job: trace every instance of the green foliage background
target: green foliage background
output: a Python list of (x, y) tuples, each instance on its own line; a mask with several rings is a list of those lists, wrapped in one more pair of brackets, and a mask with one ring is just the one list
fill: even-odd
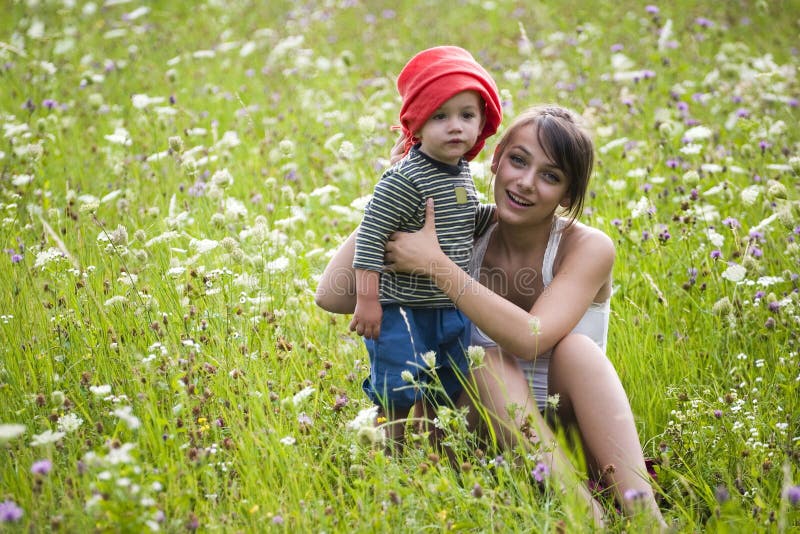
[[(5, 2), (0, 20), (0, 244), (0, 424), (25, 424), (24, 434), (0, 440), (0, 501), (13, 501), (24, 513), (19, 521), (0, 524), (0, 530), (133, 531), (151, 530), (304, 531), (444, 530), (519, 531), (589, 528), (576, 503), (537, 488), (525, 468), (478, 448), (466, 432), (451, 428), (463, 469), (454, 469), (419, 442), (403, 459), (389, 459), (346, 427), (367, 404), (359, 385), (368, 370), (366, 351), (341, 318), (314, 307), (315, 281), (335, 247), (358, 223), (362, 203), (387, 161), (399, 106), (394, 77), (414, 52), (442, 43), (465, 46), (495, 77), (505, 100), (506, 121), (533, 103), (558, 102), (584, 114), (596, 133), (598, 160), (584, 221), (605, 230), (618, 243), (609, 355), (629, 393), (647, 455), (656, 459), (662, 508), (678, 531), (791, 531), (800, 520), (788, 494), (800, 484), (798, 314), (798, 146), (798, 44), (799, 2), (671, 2), (652, 9), (635, 2), (235, 2)], [(64, 429), (69, 413), (83, 421), (51, 444), (32, 445), (44, 431)], [(475, 162), (476, 182), (489, 200), (488, 150)], [(612, 515), (610, 530), (643, 530), (636, 520)], [(32, 474), (31, 465), (42, 458), (53, 461), (49, 475)]]

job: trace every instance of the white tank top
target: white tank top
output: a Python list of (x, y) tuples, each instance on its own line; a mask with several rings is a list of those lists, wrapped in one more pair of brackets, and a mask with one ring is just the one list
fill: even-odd
[[(606, 348), (610, 310), (610, 298), (602, 302), (592, 302), (589, 307), (572, 332), (585, 335), (594, 341), (604, 353)], [(557, 253), (563, 231), (567, 226), (569, 220), (556, 217), (552, 227), (545, 252), (541, 271), (543, 286), (547, 287), (553, 280), (553, 266)], [(470, 275), (477, 279), (479, 274), (490, 238), (497, 226), (495, 222), (483, 235), (476, 239), (470, 264)], [(497, 345), (473, 324), (472, 329), (472, 344), (486, 347)]]

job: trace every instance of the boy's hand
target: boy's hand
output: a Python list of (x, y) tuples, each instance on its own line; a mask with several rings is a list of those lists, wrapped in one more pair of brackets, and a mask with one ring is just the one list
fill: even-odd
[(366, 298), (358, 297), (353, 317), (349, 325), (349, 329), (366, 338), (373, 339), (377, 339), (380, 333), (380, 329), (382, 316), (382, 309), (378, 299)]

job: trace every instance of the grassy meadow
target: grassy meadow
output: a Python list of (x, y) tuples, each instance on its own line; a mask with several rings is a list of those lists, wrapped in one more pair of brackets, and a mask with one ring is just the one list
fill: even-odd
[[(349, 317), (329, 315), (314, 305), (315, 282), (334, 249), (355, 227), (374, 184), (388, 160), (399, 109), (394, 77), (413, 54), (432, 45), (457, 44), (469, 50), (493, 74), (502, 92), (506, 124), (529, 104), (555, 101), (584, 114), (596, 137), (597, 163), (582, 221), (608, 232), (617, 245), (609, 352), (631, 400), (646, 455), (655, 459), (660, 505), (676, 532), (792, 532), (800, 528), (800, 310), (798, 274), (800, 270), (800, 1), (671, 2), (667, 3), (485, 0), (394, 2), (356, 0), (151, 2), (59, 0), (4, 0), (0, 22), (0, 532), (262, 532), (378, 532), (391, 531), (544, 532), (592, 530), (580, 506), (536, 480), (529, 457), (479, 444), (452, 411), (443, 423), (460, 467), (443, 461), (420, 435), (401, 458), (386, 457), (364, 420), (369, 403), (359, 387), (368, 370), (367, 350), (347, 328)], [(496, 136), (473, 164), (477, 188), (491, 201), (489, 159)], [(646, 523), (610, 512), (608, 531), (646, 531)]]

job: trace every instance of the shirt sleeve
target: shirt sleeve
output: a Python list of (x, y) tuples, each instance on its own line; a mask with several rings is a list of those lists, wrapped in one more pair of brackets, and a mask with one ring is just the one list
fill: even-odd
[(479, 237), (485, 233), (485, 232), (491, 225), (494, 220), (496, 207), (494, 204), (479, 204), (475, 213), (475, 226), (474, 237)]
[(382, 271), (384, 264), (384, 249), (390, 235), (402, 227), (402, 225), (413, 217), (421, 203), (421, 195), (414, 185), (405, 177), (396, 172), (385, 175), (376, 185), (372, 198), (367, 206), (356, 239), (356, 246), (353, 267), (359, 269)]

